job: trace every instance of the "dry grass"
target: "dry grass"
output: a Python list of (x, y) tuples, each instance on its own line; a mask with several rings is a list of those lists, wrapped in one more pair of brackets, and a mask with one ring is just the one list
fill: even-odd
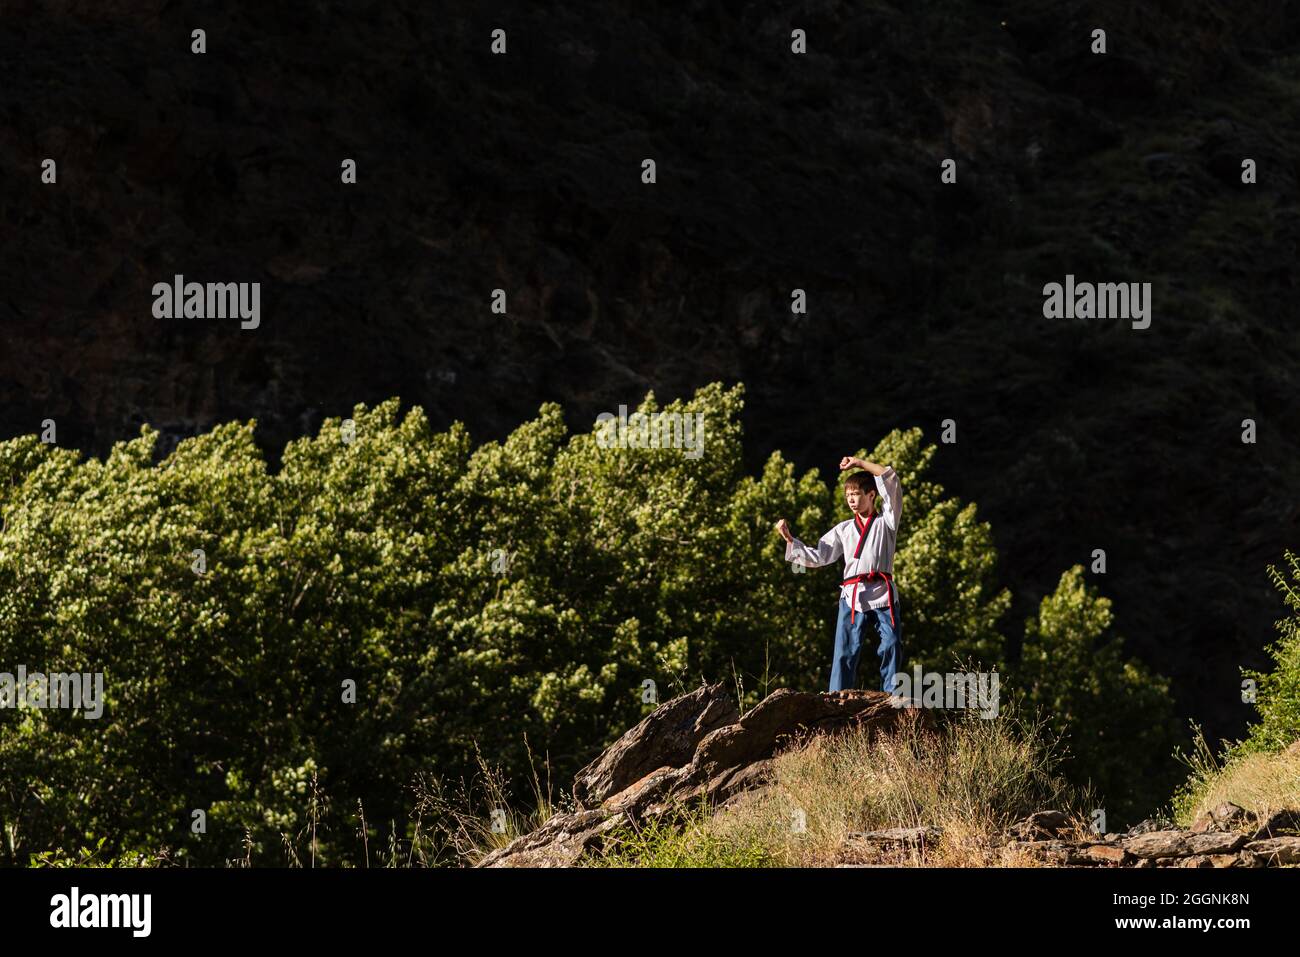
[[(1035, 728), (1026, 728), (1008, 716), (988, 721), (967, 713), (928, 733), (913, 725), (891, 734), (852, 731), (812, 740), (774, 759), (774, 786), (724, 809), (680, 838), (663, 835), (664, 840), (686, 839), (747, 849), (747, 858), (783, 866), (822, 867), (853, 863), (952, 867), (1039, 866), (995, 840), (1007, 825), (1034, 812), (1050, 808), (1073, 811), (1080, 831), (1086, 828), (1087, 795), (1074, 790), (1052, 773), (1053, 756), (1046, 751)], [(851, 832), (925, 825), (941, 828), (944, 836), (923, 853), (915, 848), (882, 853), (850, 842)]]
[(546, 780), (544, 785), (530, 750), (532, 800), (530, 812), (516, 809), (504, 771), (490, 764), (478, 753), (479, 773), (473, 781), (450, 788), (433, 774), (420, 774), (414, 783), (415, 807), (412, 813), (415, 823), (412, 839), (404, 847), (394, 846), (387, 857), (386, 866), (471, 866), (493, 851), (540, 827), (560, 810), (555, 803), (549, 773), (549, 762), (545, 762)]
[(1294, 747), (1285, 751), (1248, 753), (1233, 757), (1225, 765), (1220, 766), (1198, 731), (1195, 751), (1188, 761), (1193, 773), (1188, 783), (1174, 800), (1175, 820), (1181, 827), (1189, 827), (1199, 814), (1210, 810), (1223, 802), (1232, 802), (1256, 814), (1262, 819), (1279, 810), (1300, 808), (1300, 748)]

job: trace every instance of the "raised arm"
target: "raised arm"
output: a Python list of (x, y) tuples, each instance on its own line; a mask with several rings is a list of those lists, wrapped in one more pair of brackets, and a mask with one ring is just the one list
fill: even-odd
[(840, 466), (842, 470), (855, 467), (863, 469), (873, 475), (882, 506), (882, 513), (889, 528), (897, 531), (901, 514), (902, 497), (899, 479), (895, 470), (890, 466), (882, 466), (864, 459), (847, 456), (842, 459)]

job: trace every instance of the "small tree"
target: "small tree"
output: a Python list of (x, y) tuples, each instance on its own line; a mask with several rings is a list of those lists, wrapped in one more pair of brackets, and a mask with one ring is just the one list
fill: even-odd
[(1255, 707), (1262, 720), (1249, 726), (1246, 739), (1231, 750), (1236, 754), (1277, 751), (1300, 740), (1300, 559), (1289, 549), (1284, 552), (1286, 575), (1272, 564), (1268, 566), (1268, 574), (1280, 592), (1291, 614), (1274, 623), (1281, 636), (1265, 650), (1276, 663), (1273, 671), (1266, 673), (1243, 669), (1243, 676), (1256, 682)]
[(1042, 600), (1037, 618), (1027, 620), (1022, 658), (1012, 674), (1011, 691), (1038, 707), (1051, 729), (1067, 741), (1072, 757), (1062, 769), (1078, 783), (1090, 779), (1107, 802), (1111, 820), (1124, 820), (1161, 799), (1178, 776), (1172, 753), (1178, 737), (1168, 679), (1152, 673), (1136, 659), (1124, 659), (1121, 639), (1107, 635), (1113, 623), (1110, 601), (1084, 582), (1081, 564), (1063, 572), (1055, 592)]

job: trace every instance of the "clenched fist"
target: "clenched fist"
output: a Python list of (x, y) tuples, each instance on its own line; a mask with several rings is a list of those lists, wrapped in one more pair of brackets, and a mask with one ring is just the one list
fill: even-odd
[(778, 533), (788, 542), (792, 542), (793, 538), (786, 519), (782, 518), (776, 523), (775, 528)]

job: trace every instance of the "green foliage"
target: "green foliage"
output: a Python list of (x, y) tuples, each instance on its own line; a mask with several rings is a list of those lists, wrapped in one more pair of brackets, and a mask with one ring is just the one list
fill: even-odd
[(1300, 740), (1300, 558), (1288, 549), (1283, 553), (1286, 564), (1285, 574), (1273, 565), (1268, 566), (1268, 574), (1283, 597), (1283, 601), (1291, 613), (1275, 623), (1280, 637), (1265, 650), (1275, 663), (1274, 669), (1267, 673), (1243, 668), (1243, 677), (1256, 683), (1254, 705), (1262, 720), (1250, 724), (1246, 738), (1228, 749), (1228, 756), (1270, 752), (1286, 748)]
[(579, 862), (582, 866), (623, 868), (735, 868), (780, 866), (779, 857), (757, 840), (742, 840), (716, 833), (712, 825), (712, 814), (706, 804), (691, 809), (680, 821), (653, 820), (641, 825), (623, 823), (606, 833), (602, 850), (598, 853), (588, 853)]
[(1088, 778), (1105, 798), (1109, 823), (1126, 820), (1166, 792), (1173, 782), (1172, 754), (1178, 738), (1168, 680), (1151, 672), (1136, 659), (1124, 659), (1121, 639), (1106, 635), (1113, 623), (1110, 601), (1084, 582), (1081, 564), (1064, 572), (1053, 594), (1043, 598), (1037, 618), (1027, 620), (1021, 661), (1013, 673), (1013, 685), (1031, 705), (1039, 707), (1050, 729), (1067, 739), (1072, 758), (1064, 767), (1078, 779)]
[[(839, 569), (793, 573), (772, 523), (784, 515), (805, 535), (819, 535), (847, 515), (841, 491), (773, 454), (757, 477), (741, 474), (741, 388), (715, 384), (661, 408), (650, 393), (637, 411), (703, 415), (703, 449), (602, 447), (595, 428), (569, 435), (559, 406), (549, 403), (503, 441), (474, 446), (461, 424), (435, 434), (419, 407), (401, 416), (396, 398), (325, 423), (318, 434), (288, 444), (278, 474), (268, 472), (249, 423), (230, 423), (184, 442), (155, 464), (156, 432), (148, 427), (101, 462), (24, 437), (0, 444), (0, 670), (104, 672), (104, 714), (97, 721), (69, 710), (0, 709), (0, 857), (16, 864), (53, 848), (84, 848), (109, 835), (96, 860), (152, 847), (176, 862), (329, 865), (364, 861), (363, 843), (414, 846), (409, 785), (422, 774), (473, 776), (483, 759), (524, 779), (536, 753), (561, 782), (656, 706), (642, 692), (652, 680), (661, 700), (706, 680), (734, 677), (744, 706), (779, 686), (821, 690), (826, 684)], [(915, 430), (890, 433), (867, 457), (898, 469), (906, 501), (896, 566), (910, 660), (933, 668), (952, 655), (1002, 660), (997, 624), (1010, 598), (995, 582), (996, 556), (987, 524), (925, 477), (936, 450)], [(1065, 720), (1101, 721), (1047, 668), (1035, 677)], [(1122, 670), (1105, 688), (1132, 701), (1140, 671)], [(1069, 646), (1072, 680), (1083, 680), (1089, 659)]]
[(83, 847), (74, 854), (59, 848), (30, 855), (28, 866), (36, 868), (62, 869), (77, 868), (135, 868), (160, 866), (166, 863), (164, 858), (141, 851), (125, 851), (110, 857), (105, 850), (106, 838), (100, 837), (93, 847)]

